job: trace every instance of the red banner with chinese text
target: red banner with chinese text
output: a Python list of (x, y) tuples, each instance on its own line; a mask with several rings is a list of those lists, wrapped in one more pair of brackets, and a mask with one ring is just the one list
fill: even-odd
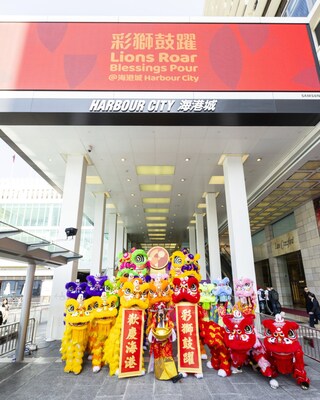
[(25, 22), (1, 22), (0, 27), (0, 90), (6, 90), (133, 91), (320, 91), (319, 66), (315, 51), (307, 24), (271, 23), (145, 23)]
[(200, 342), (198, 322), (198, 305), (187, 302), (177, 303), (176, 307), (177, 341), (178, 347), (178, 368), (179, 372), (194, 373), (202, 373), (202, 367), (200, 347)]
[(144, 318), (145, 311), (140, 309), (124, 309), (123, 312), (120, 345), (120, 357), (119, 378), (135, 376), (140, 376), (142, 373), (143, 362), (142, 364), (143, 350)]

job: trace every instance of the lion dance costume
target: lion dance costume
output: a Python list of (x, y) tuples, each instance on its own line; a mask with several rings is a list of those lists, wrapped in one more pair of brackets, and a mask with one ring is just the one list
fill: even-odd
[(66, 324), (60, 351), (62, 360), (66, 362), (64, 369), (65, 372), (72, 372), (75, 374), (79, 374), (82, 369), (83, 360), (88, 341), (88, 328), (89, 324), (92, 320), (93, 316), (92, 312), (93, 308), (92, 300), (88, 299), (84, 300), (81, 293), (76, 300), (72, 298), (67, 298), (65, 305), (65, 324)]
[(268, 319), (262, 322), (265, 328), (265, 336), (264, 343), (268, 357), (274, 369), (275, 375), (279, 373), (284, 374), (290, 374), (292, 373), (298, 385), (303, 389), (308, 389), (309, 387), (310, 380), (307, 376), (304, 366), (303, 353), (301, 346), (298, 340), (297, 332), (299, 325), (293, 321), (285, 321), (283, 317), (283, 313), (275, 315), (275, 320)]
[(171, 313), (173, 309), (171, 300), (172, 292), (167, 274), (159, 274), (150, 276), (152, 279), (150, 283), (149, 294), (149, 318), (147, 331), (150, 344), (150, 360), (148, 372), (152, 372), (154, 370), (155, 377), (160, 380), (168, 380), (177, 376), (177, 372), (173, 356), (172, 342), (176, 340), (176, 334), (174, 329), (174, 324), (171, 317)]

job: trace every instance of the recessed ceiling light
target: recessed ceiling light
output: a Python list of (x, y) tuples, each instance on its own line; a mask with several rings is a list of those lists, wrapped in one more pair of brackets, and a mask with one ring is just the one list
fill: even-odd
[(263, 158), (259, 157), (255, 160), (258, 162), (262, 161), (262, 159)]
[(140, 190), (141, 191), (149, 191), (166, 192), (171, 191), (172, 187), (172, 185), (166, 184), (141, 184), (140, 186), (139, 184)]
[(169, 211), (169, 209), (167, 208), (146, 208), (144, 209), (145, 213), (168, 213)]
[(243, 163), (248, 159), (249, 155), (250, 154), (222, 154), (218, 162), (218, 165), (223, 165), (224, 162), (227, 157), (241, 157), (242, 163)]
[(224, 176), (212, 176), (210, 179), (209, 184), (224, 184)]
[(86, 184), (91, 185), (95, 185), (102, 184), (102, 181), (100, 177), (98, 176), (86, 176)]
[(138, 207), (137, 203), (136, 205), (135, 203), (134, 207)]
[(186, 157), (188, 158), (185, 158), (185, 161), (188, 162), (190, 161), (190, 158)]
[(134, 197), (136, 195), (133, 193), (131, 193), (131, 196)]
[(167, 225), (167, 223), (147, 223), (147, 225), (146, 223), (147, 227), (166, 227)]
[(221, 208), (224, 208), (224, 205), (222, 203)]
[(174, 175), (175, 169), (175, 167), (173, 166), (137, 166), (136, 169), (137, 175)]
[(180, 193), (178, 193), (178, 196), (181, 197), (183, 195)]
[(127, 182), (131, 182), (131, 179), (129, 178), (127, 178)]
[(170, 198), (143, 198), (143, 203), (146, 204), (166, 204), (170, 203)]
[(179, 179), (182, 181), (180, 182), (185, 182), (186, 179), (184, 178)]
[(121, 161), (124, 162), (126, 161), (126, 158), (121, 158)]
[(158, 220), (163, 221), (167, 220), (167, 217), (161, 216), (148, 216), (147, 215), (146, 220), (150, 221), (148, 220)]

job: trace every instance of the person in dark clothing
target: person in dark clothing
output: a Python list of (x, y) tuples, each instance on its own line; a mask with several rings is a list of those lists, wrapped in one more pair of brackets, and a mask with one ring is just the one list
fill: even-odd
[[(310, 320), (310, 315), (312, 315), (312, 314), (309, 313), (312, 312), (313, 304), (310, 297), (308, 296), (310, 295), (314, 297), (316, 297), (313, 293), (309, 291), (308, 287), (306, 287), (305, 286), (304, 291), (306, 306), (306, 310), (308, 314), (309, 318), (309, 324), (311, 327)], [(314, 315), (313, 314), (312, 321), (313, 319), (312, 327), (316, 324), (318, 324), (318, 319), (316, 315)]]
[(281, 306), (279, 300), (279, 295), (277, 291), (272, 287), (267, 287), (267, 296), (269, 304), (269, 307), (272, 312), (273, 315), (279, 314), (281, 311)]
[(309, 317), (309, 326), (314, 328), (315, 326), (315, 320), (319, 320), (320, 318), (320, 308), (319, 303), (314, 294), (309, 292), (308, 296), (309, 300), (308, 304), (307, 302), (308, 308), (306, 309), (310, 311), (308, 311)]

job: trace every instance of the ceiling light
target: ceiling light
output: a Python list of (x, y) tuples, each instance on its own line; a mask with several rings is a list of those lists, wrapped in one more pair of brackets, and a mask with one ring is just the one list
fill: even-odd
[(115, 208), (115, 205), (111, 203), (107, 203), (109, 204), (106, 204), (106, 208), (108, 209), (113, 208)]
[(169, 204), (170, 202), (170, 198), (143, 198), (143, 203), (146, 204)]
[(161, 216), (148, 216), (147, 215), (146, 220), (150, 221), (148, 220), (154, 220), (163, 221), (167, 220), (167, 217)]
[(137, 175), (174, 175), (175, 169), (175, 167), (173, 166), (137, 166), (136, 169)]
[(126, 161), (126, 158), (121, 158), (121, 161), (124, 162)]
[(131, 193), (131, 196), (134, 197), (136, 195), (133, 193)]
[(181, 182), (185, 182), (187, 180), (185, 178), (181, 178)]
[(143, 210), (145, 211), (143, 212), (148, 213), (169, 213), (169, 209), (167, 208), (147, 208)]
[(137, 205), (136, 203), (134, 206), (135, 208), (139, 206)]
[(190, 161), (190, 158), (186, 157), (188, 158), (185, 158), (185, 161), (188, 162)]
[(190, 222), (191, 224), (195, 224), (196, 222), (196, 220), (191, 220)]
[(102, 184), (102, 181), (100, 177), (98, 176), (86, 176), (86, 184), (91, 185), (95, 185)]
[(242, 163), (243, 163), (248, 159), (249, 155), (250, 154), (222, 154), (218, 162), (218, 165), (223, 165), (224, 162), (227, 157), (241, 157)]
[(258, 162), (262, 161), (262, 158), (259, 157), (255, 160)]
[(206, 208), (206, 203), (199, 203), (197, 207), (198, 208)]
[(147, 223), (147, 225), (146, 223), (147, 227), (165, 227), (168, 225), (165, 223)]
[(127, 178), (127, 182), (131, 182), (131, 179), (129, 178)]
[(172, 190), (172, 185), (166, 184), (141, 184), (140, 186), (139, 184), (140, 190), (141, 191), (149, 191), (164, 192), (168, 192)]
[(220, 184), (224, 184), (224, 176), (212, 176), (210, 179), (209, 184), (216, 184), (216, 185)]
[(180, 193), (178, 193), (178, 197), (181, 197), (183, 195)]
[(148, 232), (166, 232), (166, 229), (161, 229), (158, 228), (154, 229), (148, 229)]

